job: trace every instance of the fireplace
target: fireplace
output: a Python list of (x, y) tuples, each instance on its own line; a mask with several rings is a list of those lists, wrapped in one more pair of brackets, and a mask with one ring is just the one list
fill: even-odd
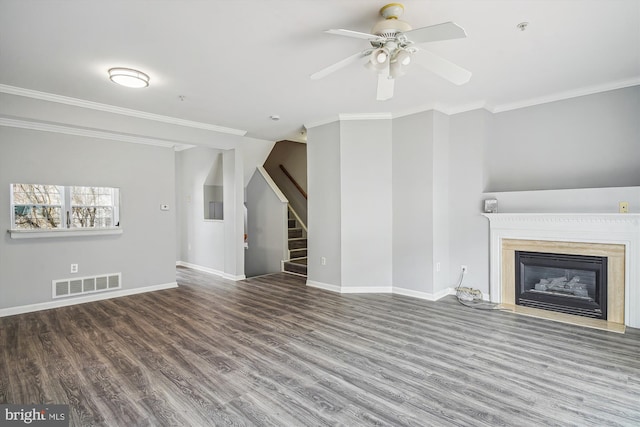
[[(640, 329), (640, 250), (640, 214), (546, 213), (499, 213), (485, 215), (490, 221), (490, 301), (502, 304), (502, 308), (521, 314), (617, 332), (624, 332), (624, 325)], [(606, 304), (606, 320), (516, 305), (515, 286), (515, 251), (607, 257), (607, 281)]]
[(534, 252), (515, 250), (515, 304), (523, 306), (598, 319), (607, 320), (607, 257), (569, 254)]

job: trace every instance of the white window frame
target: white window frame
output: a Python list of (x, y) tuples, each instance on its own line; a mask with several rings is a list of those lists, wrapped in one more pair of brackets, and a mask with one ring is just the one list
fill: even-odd
[[(78, 207), (83, 208), (87, 207), (106, 208), (111, 208), (111, 221), (112, 227), (117, 227), (119, 223), (119, 189), (112, 187), (100, 187), (103, 188), (109, 188), (113, 190), (111, 193), (111, 205), (89, 205), (73, 204), (72, 199), (72, 189), (75, 187), (88, 187), (86, 186), (68, 186), (64, 187), (65, 191), (65, 206), (68, 207), (65, 213), (65, 224), (68, 224), (68, 228), (83, 229), (92, 228), (90, 227), (80, 227), (74, 225), (73, 212), (73, 207)], [(94, 227), (102, 229), (111, 227)], [(67, 214), (69, 217), (69, 222), (67, 223)]]
[(33, 205), (31, 206), (45, 207), (50, 206), (61, 207), (61, 214), (60, 223), (57, 228), (43, 229), (20, 229), (16, 228), (15, 218), (14, 183), (9, 184), (10, 200), (10, 220), (11, 220), (9, 232), (12, 239), (72, 236), (88, 236), (122, 234), (122, 229), (119, 225), (120, 221), (120, 207), (119, 203), (120, 199), (119, 188), (109, 187), (113, 189), (112, 196), (112, 205), (107, 206), (103, 205), (95, 205), (95, 207), (108, 207), (112, 208), (112, 226), (106, 227), (79, 227), (74, 225), (72, 213), (74, 206), (85, 207), (94, 207), (94, 205), (73, 205), (71, 199), (72, 188), (77, 186), (63, 186), (55, 185), (58, 189), (61, 199), (61, 205)]

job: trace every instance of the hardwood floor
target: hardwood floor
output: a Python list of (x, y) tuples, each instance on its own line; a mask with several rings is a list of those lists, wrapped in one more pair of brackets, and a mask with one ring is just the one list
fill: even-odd
[(184, 268), (177, 269), (179, 288), (4, 318), (0, 319), (0, 403), (67, 403), (71, 405), (71, 425), (152, 426), (258, 425), (263, 426), (381, 425), (388, 426), (512, 426), (571, 425), (579, 426), (640, 425), (640, 330), (630, 328), (622, 335), (494, 311), (473, 310), (460, 306), (452, 296), (435, 303), (396, 295), (340, 295), (304, 286), (305, 279), (280, 273), (235, 283)]

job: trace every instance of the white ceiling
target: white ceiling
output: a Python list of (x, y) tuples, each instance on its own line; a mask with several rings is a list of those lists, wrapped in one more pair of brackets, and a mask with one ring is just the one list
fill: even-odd
[[(357, 63), (320, 80), (312, 81), (308, 75), (367, 47), (367, 41), (331, 35), (322, 32), (333, 27), (369, 32), (386, 0), (26, 0), (0, 0), (0, 84), (29, 89), (246, 131), (248, 136), (267, 140), (296, 139), (304, 125), (335, 119), (339, 114), (382, 113), (397, 115), (433, 108), (449, 113), (482, 107), (495, 111), (640, 83), (640, 0), (406, 0), (403, 19), (416, 28), (453, 20), (467, 31), (468, 38), (422, 45), (427, 49), (473, 72), (470, 83), (458, 87), (418, 67), (396, 81), (394, 99), (376, 102), (376, 75)], [(119, 87), (108, 80), (107, 69), (116, 66), (133, 67), (151, 75), (151, 87), (136, 90)], [(517, 29), (518, 22), (530, 22), (524, 33)], [(276, 122), (268, 118), (275, 113), (282, 118)]]

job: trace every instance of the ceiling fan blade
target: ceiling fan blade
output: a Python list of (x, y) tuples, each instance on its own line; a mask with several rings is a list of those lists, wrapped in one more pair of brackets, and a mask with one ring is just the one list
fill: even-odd
[(466, 38), (466, 33), (463, 28), (452, 22), (448, 22), (440, 24), (434, 25), (411, 30), (404, 33), (408, 39), (415, 43), (423, 43), (462, 38)]
[(441, 77), (448, 80), (457, 85), (461, 85), (466, 83), (470, 80), (472, 73), (469, 71), (447, 60), (428, 51), (421, 50), (411, 57), (420, 65)]
[(331, 29), (324, 32), (331, 34), (344, 36), (368, 40), (375, 40), (380, 38), (379, 36), (367, 33), (364, 33), (350, 30), (342, 29)]
[(311, 75), (310, 78), (314, 80), (320, 79), (326, 76), (359, 60), (367, 56), (368, 50), (363, 52), (359, 52), (344, 59), (321, 70)]
[(382, 73), (378, 75), (377, 95), (376, 99), (380, 101), (387, 100), (393, 97), (394, 89), (394, 85), (395, 79), (389, 77), (387, 73)]

